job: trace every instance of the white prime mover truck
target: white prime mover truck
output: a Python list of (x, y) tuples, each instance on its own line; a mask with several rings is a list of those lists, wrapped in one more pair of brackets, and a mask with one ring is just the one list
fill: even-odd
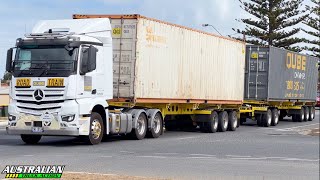
[(211, 133), (218, 131), (235, 130), (239, 124), (238, 119), (243, 97), (245, 54), (245, 43), (238, 41), (206, 33), (188, 28), (137, 15), (112, 15), (103, 17), (62, 20), (47, 20), (37, 23), (31, 33), (17, 39), (15, 48), (8, 49), (6, 70), (13, 74), (10, 92), (11, 101), (9, 107), (9, 122), (7, 128), (8, 134), (19, 134), (25, 143), (32, 144), (38, 143), (42, 136), (52, 135), (75, 136), (83, 136), (91, 145), (100, 143), (104, 135), (121, 134), (129, 134), (136, 139), (143, 139), (146, 135), (153, 138), (159, 137), (163, 132), (164, 123), (168, 130), (178, 122), (187, 122), (193, 126), (200, 126), (201, 131)]

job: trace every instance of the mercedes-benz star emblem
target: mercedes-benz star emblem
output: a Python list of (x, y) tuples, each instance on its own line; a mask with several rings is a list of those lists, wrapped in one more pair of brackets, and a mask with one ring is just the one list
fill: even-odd
[(42, 100), (44, 96), (44, 95), (43, 91), (38, 89), (39, 90), (35, 90), (34, 93), (34, 98), (38, 101)]

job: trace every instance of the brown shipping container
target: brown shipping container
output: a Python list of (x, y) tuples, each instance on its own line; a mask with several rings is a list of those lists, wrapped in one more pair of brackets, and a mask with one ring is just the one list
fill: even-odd
[(134, 100), (135, 102), (156, 103), (184, 103), (191, 102), (221, 104), (242, 104), (244, 92), (245, 43), (230, 38), (222, 37), (181, 26), (137, 15), (74, 15), (74, 19), (85, 18), (110, 18), (112, 28), (113, 42), (114, 96), (115, 100)]

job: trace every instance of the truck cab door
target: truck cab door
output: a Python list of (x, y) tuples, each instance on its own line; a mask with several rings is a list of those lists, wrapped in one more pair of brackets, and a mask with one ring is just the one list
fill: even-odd
[(94, 81), (96, 74), (97, 76), (96, 67), (96, 58), (97, 48), (91, 45), (82, 45), (80, 49), (79, 68), (79, 75), (80, 73), (79, 80), (78, 79), (79, 84), (77, 88), (78, 89), (78, 93), (79, 98), (90, 98), (96, 96), (96, 91), (97, 91), (93, 81)]

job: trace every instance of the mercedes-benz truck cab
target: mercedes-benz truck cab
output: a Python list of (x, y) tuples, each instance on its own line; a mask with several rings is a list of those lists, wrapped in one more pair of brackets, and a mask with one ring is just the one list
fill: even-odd
[(12, 73), (12, 81), (10, 91), (11, 102), (9, 106), (9, 122), (7, 128), (7, 133), (20, 135), (23, 141), (30, 144), (37, 143), (40, 139), (42, 135), (56, 135), (85, 136), (91, 144), (96, 144), (101, 141), (103, 134), (108, 134), (108, 121), (106, 121), (108, 113), (108, 108), (107, 100), (113, 98), (112, 42), (110, 21), (106, 18), (99, 19), (63, 20), (56, 20), (40, 21), (33, 29), (31, 34), (25, 35), (25, 37), (17, 39), (15, 47), (8, 50), (7, 59), (6, 70)]

